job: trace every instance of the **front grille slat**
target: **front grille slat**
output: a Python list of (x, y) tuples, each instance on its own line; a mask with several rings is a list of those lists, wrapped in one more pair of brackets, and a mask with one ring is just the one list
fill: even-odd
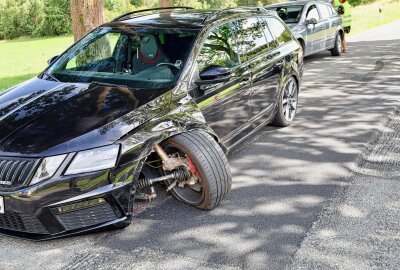
[(33, 171), (34, 170), (39, 159), (25, 158), (0, 157), (0, 188), (16, 188), (20, 187), (29, 180), (32, 175)]
[(19, 165), (18, 164), (17, 162), (12, 162), (7, 170), (8, 170), (5, 178), (7, 180), (4, 180), (12, 183), (12, 175), (14, 174), (15, 168), (15, 167)]

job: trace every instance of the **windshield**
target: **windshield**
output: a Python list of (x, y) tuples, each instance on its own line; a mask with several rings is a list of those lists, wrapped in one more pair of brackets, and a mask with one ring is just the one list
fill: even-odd
[(288, 6), (282, 6), (270, 8), (270, 10), (272, 10), (276, 11), (279, 17), (286, 23), (298, 23), (301, 17), (303, 6), (297, 5), (290, 5)]
[(92, 83), (104, 83), (122, 85), (133, 88), (158, 89), (171, 88), (175, 86), (181, 71), (185, 63), (197, 34), (197, 30), (176, 29), (133, 28), (127, 27), (117, 28), (104, 27), (94, 30), (71, 48), (51, 66), (43, 76), (47, 79), (65, 82)]

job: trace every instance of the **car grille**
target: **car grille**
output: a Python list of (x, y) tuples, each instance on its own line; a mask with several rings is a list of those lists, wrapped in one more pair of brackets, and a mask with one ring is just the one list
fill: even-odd
[(0, 214), (0, 229), (4, 229), (8, 230), (28, 233), (43, 234), (48, 234), (48, 232), (43, 226), (36, 218), (29, 214), (21, 214), (13, 212), (9, 212), (4, 214)]
[(39, 160), (39, 159), (20, 158), (0, 157), (0, 188), (14, 188), (19, 187), (24, 184), (28, 180), (29, 180)]
[(57, 215), (60, 221), (67, 230), (72, 230), (92, 226), (111, 221), (117, 218), (116, 214), (110, 204), (106, 203), (104, 204), (84, 209)]

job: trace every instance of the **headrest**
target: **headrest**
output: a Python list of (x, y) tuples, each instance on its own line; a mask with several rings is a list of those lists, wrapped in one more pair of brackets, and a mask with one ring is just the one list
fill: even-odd
[(140, 51), (142, 55), (145, 59), (152, 60), (156, 58), (158, 53), (158, 45), (156, 39), (154, 35), (148, 35), (142, 39), (140, 47)]

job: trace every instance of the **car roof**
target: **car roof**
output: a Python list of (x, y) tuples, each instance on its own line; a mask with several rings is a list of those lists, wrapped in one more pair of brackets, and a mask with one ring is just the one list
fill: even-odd
[(200, 29), (207, 25), (224, 18), (229, 18), (242, 17), (252, 15), (264, 15), (273, 14), (273, 13), (262, 8), (250, 7), (240, 7), (236, 8), (231, 8), (219, 10), (184, 9), (176, 8), (177, 9), (159, 10), (151, 10), (142, 12), (140, 11), (130, 14), (128, 13), (117, 18), (110, 22), (105, 24), (104, 26), (142, 26), (149, 27), (172, 28)]
[(265, 8), (277, 7), (284, 6), (294, 6), (310, 4), (324, 3), (325, 4), (329, 3), (329, 1), (313, 0), (310, 1), (304, 0), (300, 1), (295, 1), (285, 2), (269, 5), (268, 4)]

